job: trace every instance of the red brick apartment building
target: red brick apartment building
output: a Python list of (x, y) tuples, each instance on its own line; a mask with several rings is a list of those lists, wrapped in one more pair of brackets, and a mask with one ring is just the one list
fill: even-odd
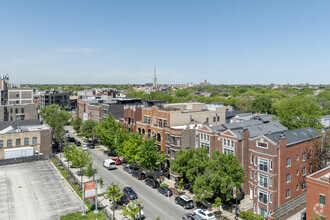
[(102, 120), (102, 107), (100, 103), (91, 103), (87, 106), (88, 118), (90, 120), (94, 120), (98, 122), (101, 122)]
[(245, 171), (246, 181), (242, 186), (244, 192), (249, 198), (252, 203), (252, 209), (255, 214), (261, 215), (266, 218), (276, 219), (282, 215), (281, 206), (294, 199), (305, 194), (306, 186), (306, 176), (310, 173), (311, 167), (307, 164), (306, 159), (310, 153), (311, 147), (315, 144), (321, 142), (321, 138), (318, 132), (309, 127), (295, 130), (289, 130), (277, 122), (265, 123), (251, 120), (243, 122), (216, 126), (204, 126), (199, 129), (199, 146), (209, 148), (210, 154), (216, 150), (228, 154), (234, 154), (242, 165)]
[(136, 124), (137, 121), (141, 121), (142, 119), (142, 106), (140, 105), (133, 105), (131, 106), (128, 105), (124, 106), (124, 122), (123, 124), (124, 128), (131, 132), (133, 132), (137, 131)]
[(213, 125), (221, 124), (225, 122), (225, 106), (207, 105), (203, 103), (179, 103), (175, 104), (164, 104), (163, 106), (143, 107), (142, 110), (142, 121), (136, 121), (136, 128), (139, 133), (146, 134), (147, 138), (155, 137), (159, 143), (161, 150), (165, 150), (165, 127), (178, 126), (191, 124), (198, 123), (205, 123)]
[(325, 168), (310, 175), (306, 179), (307, 184), (306, 199), (306, 219), (330, 219), (330, 166)]

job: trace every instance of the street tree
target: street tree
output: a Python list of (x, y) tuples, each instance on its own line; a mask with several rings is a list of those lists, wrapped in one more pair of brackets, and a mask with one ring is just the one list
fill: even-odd
[(182, 178), (192, 184), (195, 182), (195, 178), (200, 174), (203, 174), (209, 162), (208, 149), (204, 148), (194, 149), (195, 148), (191, 148), (185, 151), (183, 150), (179, 150), (175, 155), (173, 160), (171, 160), (171, 170), (179, 174), (181, 178)]
[(77, 134), (79, 134), (81, 130), (82, 125), (83, 123), (81, 118), (79, 117), (75, 117), (72, 121), (72, 125)]
[(258, 96), (253, 100), (251, 110), (254, 113), (270, 113), (272, 109), (272, 101), (270, 97), (262, 95), (263, 96)]
[(89, 142), (90, 138), (93, 142), (96, 136), (96, 128), (98, 124), (99, 123), (93, 120), (86, 120), (83, 124), (81, 130), (81, 135), (85, 137)]
[(113, 202), (114, 207), (117, 207), (116, 203), (124, 194), (125, 193), (121, 192), (121, 189), (118, 183), (116, 184), (115, 184), (112, 182), (113, 183), (107, 186), (107, 191), (105, 193), (109, 199), (109, 200)]
[(115, 133), (116, 133), (118, 129), (122, 127), (118, 122), (116, 122), (114, 117), (110, 114), (109, 114), (107, 118), (100, 123), (98, 125), (96, 128), (96, 133), (100, 140), (103, 145), (112, 150), (115, 150), (115, 145), (116, 137)]
[(137, 155), (137, 159), (139, 163), (140, 166), (148, 170), (152, 170), (158, 168), (161, 164), (165, 162), (165, 159), (166, 155), (159, 149), (160, 147), (155, 143), (155, 139), (153, 138), (151, 139), (144, 139), (143, 138), (142, 143), (138, 148)]
[(142, 136), (141, 136), (136, 133), (131, 133), (125, 141), (124, 140), (122, 147), (123, 145), (122, 151), (120, 152), (123, 157), (127, 159), (128, 162), (135, 164), (138, 162), (138, 155), (137, 157), (138, 148), (142, 143), (143, 141)]
[(286, 127), (291, 130), (304, 127), (311, 127), (319, 131), (322, 127), (322, 124), (320, 123), (320, 119), (322, 112), (315, 102), (314, 102), (309, 98), (304, 97), (300, 96), (296, 96), (296, 97), (284, 99), (277, 106), (277, 114), (279, 122)]
[(68, 123), (71, 118), (71, 114), (68, 112), (61, 110), (60, 106), (58, 105), (49, 105), (42, 108), (41, 107), (40, 113), (42, 117), (49, 126), (51, 127), (53, 136), (54, 136), (55, 142), (58, 143), (64, 139), (64, 134), (65, 134), (64, 130), (64, 126), (68, 125)]
[(90, 179), (92, 176), (93, 178), (93, 180), (95, 180), (95, 176), (98, 171), (99, 170), (95, 168), (94, 169), (92, 165), (93, 161), (91, 161), (86, 167), (85, 171), (84, 172), (85, 176), (86, 176)]
[[(71, 154), (70, 157), (72, 162), (72, 166), (75, 167), (80, 168), (81, 179), (81, 183), (82, 183), (83, 173), (83, 167), (84, 167), (92, 161), (92, 158), (89, 151), (86, 151), (81, 148), (83, 147), (77, 147), (77, 146), (75, 147), (69, 147), (72, 149), (70, 150)], [(74, 146), (76, 145), (72, 145)]]
[(139, 219), (140, 214), (140, 209), (142, 209), (141, 202), (136, 200), (133, 200), (132, 202), (131, 200), (129, 204), (125, 206), (121, 206), (122, 210), (122, 214), (130, 219)]

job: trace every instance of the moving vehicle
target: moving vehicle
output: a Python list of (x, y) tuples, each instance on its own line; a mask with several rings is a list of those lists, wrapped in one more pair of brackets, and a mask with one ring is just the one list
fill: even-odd
[(194, 204), (192, 199), (188, 196), (184, 195), (180, 196), (179, 196), (175, 198), (175, 203), (180, 205), (184, 207), (186, 209), (190, 209), (194, 208)]
[(114, 160), (111, 159), (107, 159), (103, 161), (103, 166), (110, 170), (112, 169), (116, 169), (116, 164)]
[(122, 206), (122, 205), (126, 205), (130, 202), (126, 195), (124, 195), (118, 200), (120, 201), (117, 201), (118, 204)]
[(145, 175), (142, 171), (135, 171), (132, 173), (133, 177), (134, 177), (139, 180), (141, 180), (145, 179), (146, 176)]
[(153, 188), (158, 188), (159, 186), (159, 182), (156, 180), (152, 178), (147, 178), (145, 181), (147, 185), (152, 187)]
[(158, 192), (166, 196), (171, 196), (172, 194), (171, 188), (170, 190), (168, 187), (158, 187), (157, 190)]
[(135, 191), (130, 187), (125, 187), (123, 190), (124, 194), (131, 200), (137, 199), (138, 197)]
[(205, 209), (196, 209), (195, 211), (194, 209), (194, 214), (201, 216), (203, 219), (208, 220), (216, 220), (215, 216), (209, 211)]

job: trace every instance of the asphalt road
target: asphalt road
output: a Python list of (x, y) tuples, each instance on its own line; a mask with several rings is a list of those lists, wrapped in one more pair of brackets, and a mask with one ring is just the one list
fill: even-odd
[[(143, 210), (145, 213), (147, 219), (154, 219), (159, 217), (163, 220), (177, 220), (182, 219), (182, 214), (186, 212), (193, 212), (191, 211), (185, 210), (182, 206), (175, 204), (174, 195), (169, 198), (162, 195), (157, 190), (150, 187), (145, 184), (143, 180), (139, 180), (135, 179), (132, 175), (124, 171), (122, 165), (118, 165), (116, 170), (108, 170), (104, 168), (102, 164), (104, 159), (110, 158), (105, 155), (97, 149), (90, 149), (91, 154), (94, 159), (93, 166), (98, 169), (98, 176), (102, 176), (104, 183), (112, 184), (112, 182), (117, 183), (123, 188), (129, 186), (133, 188), (136, 192), (138, 196), (138, 201), (142, 201)], [(72, 132), (70, 128), (69, 131), (73, 137)]]

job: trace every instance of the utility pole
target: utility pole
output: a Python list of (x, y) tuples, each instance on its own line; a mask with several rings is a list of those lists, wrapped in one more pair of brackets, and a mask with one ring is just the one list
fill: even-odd
[(113, 190), (112, 188), (113, 193), (112, 191), (113, 197), (113, 219), (115, 220), (116, 219), (115, 216), (115, 210), (116, 206), (115, 205), (114, 192), (114, 184), (112, 181), (112, 186)]
[(140, 203), (138, 204), (139, 210), (139, 220), (141, 220), (141, 207)]
[(98, 213), (98, 205), (97, 201), (98, 203), (97, 190), (97, 186), (98, 182), (96, 179), (95, 184), (95, 188), (96, 186), (95, 191), (96, 195), (95, 200), (95, 209), (94, 213)]

